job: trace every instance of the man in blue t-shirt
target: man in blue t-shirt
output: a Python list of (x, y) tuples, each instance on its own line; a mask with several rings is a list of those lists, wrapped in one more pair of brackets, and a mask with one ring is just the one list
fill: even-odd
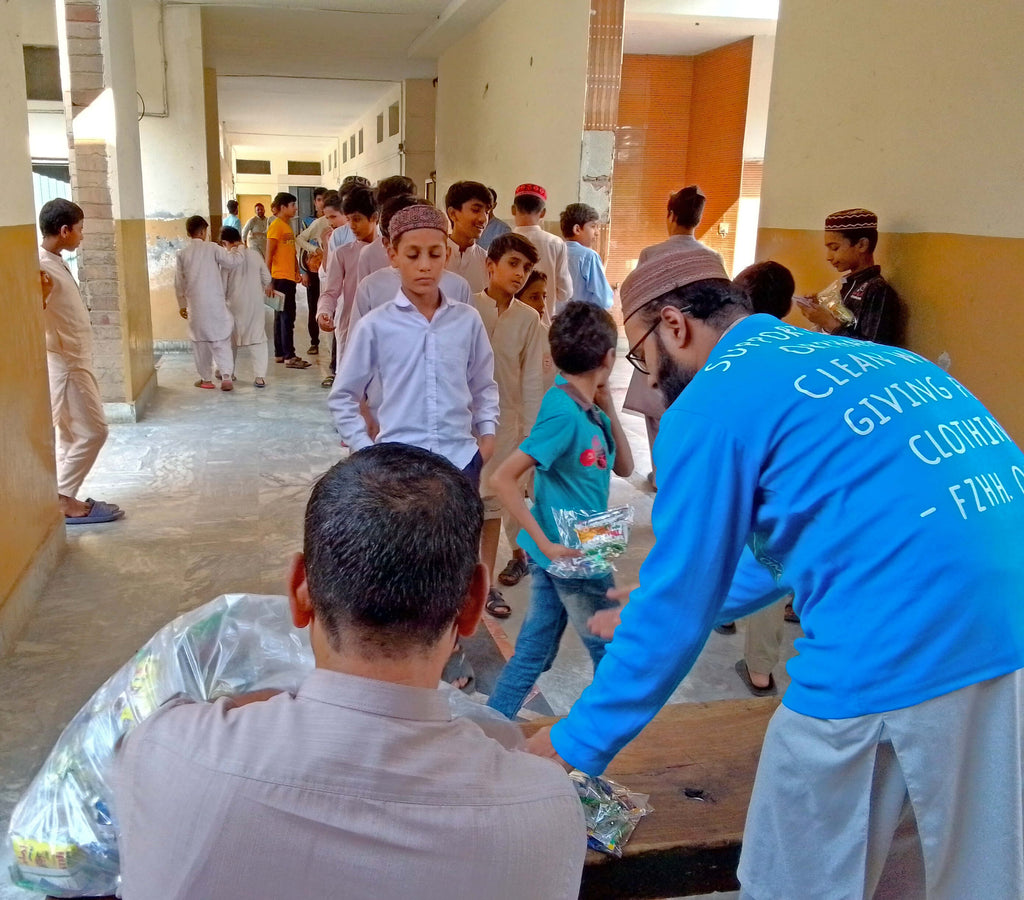
[(651, 518), (656, 539), (626, 608), (598, 615), (597, 631), (614, 635), (593, 682), (563, 721), (532, 739), (531, 749), (596, 775), (646, 725), (689, 671), (715, 624), (746, 615), (791, 592), (805, 632), (788, 667), (791, 685), (766, 734), (745, 832), (739, 877), (749, 897), (872, 897), (897, 844), (892, 835), (909, 829), (912, 840), (899, 842), (900, 896), (917, 896), (910, 872), (920, 873), (930, 897), (1024, 897), (1022, 706), (1024, 653), (1024, 556), (1017, 545), (1024, 530), (1024, 455), (971, 392), (934, 365), (906, 350), (804, 331), (763, 315), (751, 315), (746, 293), (722, 279), (718, 268), (690, 254), (668, 254), (631, 272), (621, 290), (630, 359), (669, 404), (655, 449), (661, 485)]
[[(530, 436), (497, 468), (490, 485), (507, 511), (524, 526), (517, 540), (528, 556), (531, 579), (530, 607), (516, 642), (515, 653), (501, 673), (488, 704), (510, 718), (516, 715), (539, 675), (551, 667), (567, 623), (571, 623), (580, 636), (596, 668), (604, 653), (606, 640), (589, 632), (587, 622), (596, 612), (616, 606), (606, 595), (613, 584), (611, 575), (592, 577), (563, 577), (548, 571), (556, 558), (580, 554), (562, 545), (554, 514), (560, 510), (596, 513), (607, 509), (611, 471), (626, 478), (633, 470), (631, 450), (612, 404), (607, 382), (614, 364), (618, 330), (610, 314), (588, 303), (572, 301), (553, 319), (549, 335), (553, 362), (562, 374), (544, 397)], [(529, 471), (534, 470), (535, 503), (531, 512), (524, 503), (521, 483)]]

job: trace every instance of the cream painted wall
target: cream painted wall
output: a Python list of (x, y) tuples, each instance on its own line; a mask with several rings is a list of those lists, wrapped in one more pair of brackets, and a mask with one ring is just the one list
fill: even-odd
[(795, 229), (819, 228), (829, 210), (862, 205), (877, 211), (883, 231), (938, 232), (1024, 238), (1024, 205), (1021, 201), (1021, 181), (1024, 170), (1024, 54), (1024, 4), (1019, 0), (988, 0), (981, 6), (956, 0), (862, 0), (854, 14), (818, 0), (782, 0), (778, 27), (760, 226)]
[(548, 220), (554, 221), (562, 207), (578, 200), (588, 61), (590, 0), (507, 0), (471, 32), (444, 52), (438, 61), (437, 148), (438, 197), (455, 181), (462, 179), (478, 180), (495, 187), (499, 195), (499, 215), (507, 219), (515, 185), (526, 181), (540, 183), (548, 190)]
[(267, 194), (272, 196), (279, 191), (286, 191), (291, 186), (315, 187), (321, 185), (329, 187), (337, 187), (330, 176), (296, 176), (287, 174), (287, 161), (324, 162), (319, 153), (312, 153), (307, 149), (294, 148), (290, 150), (286, 147), (270, 150), (262, 148), (246, 148), (242, 150), (235, 146), (232, 151), (232, 169), (236, 158), (269, 160), (271, 164), (271, 175), (260, 175), (234, 174), (234, 184), (235, 196), (246, 194)]
[(26, 45), (57, 46), (56, 3), (49, 0), (21, 0), (17, 5), (20, 12), (20, 27), (21, 43)]
[[(325, 171), (325, 183), (335, 188), (347, 175), (361, 175), (373, 182), (392, 175), (403, 173), (403, 162), (399, 147), (405, 138), (405, 114), (402, 83), (395, 83), (384, 88), (378, 100), (364, 112), (354, 124), (338, 135), (337, 139), (326, 146), (326, 151), (331, 154), (331, 167)], [(388, 137), (388, 107), (394, 103), (401, 104), (398, 133)], [(342, 163), (342, 146), (353, 134), (357, 140), (357, 155)], [(377, 144), (377, 115), (384, 114), (384, 141)], [(364, 136), (363, 153), (358, 153), (358, 133), (361, 128)], [(338, 165), (333, 166), (333, 155), (336, 148)]]

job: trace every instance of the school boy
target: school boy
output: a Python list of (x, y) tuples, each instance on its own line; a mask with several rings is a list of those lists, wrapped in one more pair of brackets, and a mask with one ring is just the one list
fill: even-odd
[(573, 285), (568, 266), (565, 242), (557, 236), (546, 231), (541, 224), (546, 214), (547, 192), (541, 185), (525, 183), (516, 187), (512, 209), (512, 213), (515, 223), (514, 231), (530, 240), (538, 250), (540, 258), (536, 268), (549, 276), (546, 321), (550, 322), (552, 317), (572, 296)]
[(176, 256), (175, 289), (181, 317), (188, 320), (190, 338), (199, 379), (194, 386), (213, 390), (213, 370), (221, 374), (221, 391), (231, 391), (234, 363), (231, 344), (234, 322), (226, 300), (222, 271), (238, 268), (244, 262), (241, 254), (207, 240), (209, 224), (202, 216), (195, 215), (185, 221), (189, 242)]
[(280, 311), (275, 311), (274, 320), (275, 361), (289, 368), (304, 369), (310, 367), (311, 363), (295, 355), (294, 332), (296, 313), (296, 286), (300, 279), (294, 233), (290, 223), (297, 213), (297, 198), (289, 192), (278, 192), (272, 204), (276, 217), (268, 228), (265, 262), (272, 275), (274, 289), (284, 295), (284, 308)]
[(265, 326), (265, 293), (272, 280), (263, 258), (257, 251), (242, 246), (240, 233), (233, 227), (224, 227), (220, 234), (220, 243), (224, 248), (237, 253), (243, 261), (237, 268), (222, 270), (227, 305), (234, 322), (232, 341), (233, 362), (237, 363), (238, 349), (245, 348), (249, 350), (254, 372), (254, 387), (261, 389), (265, 388), (269, 356)]
[(601, 258), (593, 248), (598, 236), (599, 226), (599, 215), (593, 207), (582, 203), (568, 205), (560, 217), (560, 228), (566, 244), (569, 269), (573, 284), (572, 299), (590, 303), (606, 310), (611, 310), (614, 299), (614, 294), (605, 274)]
[(460, 181), (453, 184), (446, 193), (445, 202), (447, 214), (452, 226), (448, 240), (449, 256), (446, 268), (466, 278), (472, 292), (477, 293), (484, 291), (488, 285), (487, 252), (477, 243), (488, 222), (491, 196), (486, 186), (481, 183), (472, 181)]
[(98, 387), (93, 371), (93, 337), (89, 314), (78, 285), (62, 255), (62, 251), (74, 252), (83, 240), (84, 213), (79, 205), (59, 197), (44, 204), (39, 213), (39, 226), (42, 237), (39, 255), (43, 298), (45, 337), (52, 417), (57, 437), (57, 489), (60, 508), (68, 525), (106, 523), (122, 518), (125, 514), (117, 505), (91, 499), (78, 500), (77, 495), (106, 441), (108, 430)]
[(302, 218), (303, 228), (296, 236), (296, 244), (299, 252), (300, 274), (301, 283), (306, 287), (307, 308), (308, 312), (307, 327), (310, 338), (310, 346), (307, 352), (311, 355), (317, 355), (319, 351), (320, 329), (318, 328), (316, 311), (321, 289), (321, 268), (326, 256), (324, 236), (329, 238), (331, 229), (324, 216), (324, 199), (329, 190), (321, 186), (313, 190), (314, 215)]
[(488, 250), (492, 241), (501, 235), (507, 233), (511, 230), (510, 226), (496, 216), (496, 212), (498, 201), (498, 197), (494, 188), (489, 186), (488, 189), (491, 199), (488, 223), (477, 242), (485, 251)]
[(498, 387), (500, 408), (495, 453), (484, 469), (482, 478), (485, 518), (481, 546), (482, 560), (487, 567), (491, 585), (486, 605), (487, 611), (497, 618), (507, 618), (512, 610), (494, 586), (494, 572), (502, 519), (502, 505), (489, 486), (490, 476), (527, 436), (536, 419), (543, 395), (543, 363), (544, 335), (540, 320), (536, 313), (514, 297), (523, 286), (538, 258), (537, 251), (529, 241), (520, 235), (510, 233), (493, 240), (487, 256), (488, 289), (473, 296), (473, 303), (483, 321), (494, 355), (494, 377)]
[[(613, 368), (618, 331), (609, 313), (590, 304), (571, 301), (553, 321), (549, 332), (552, 355), (562, 376), (545, 395), (537, 420), (527, 439), (499, 468), (491, 480), (494, 492), (524, 527), (518, 538), (530, 558), (531, 590), (530, 607), (516, 642), (515, 653), (501, 674), (487, 704), (513, 719), (539, 676), (553, 663), (566, 623), (571, 622), (589, 652), (595, 669), (604, 655), (606, 641), (590, 632), (586, 622), (595, 612), (617, 605), (606, 596), (613, 583), (611, 575), (588, 578), (553, 577), (547, 570), (555, 559), (578, 554), (562, 545), (552, 512), (561, 509), (597, 512), (607, 509), (611, 471), (625, 478), (633, 472), (631, 450), (613, 406), (608, 381)], [(536, 499), (532, 513), (526, 506), (521, 493), (521, 478), (533, 470)]]
[[(381, 179), (374, 190), (377, 209), (380, 215), (390, 199), (403, 196), (415, 197), (417, 193), (416, 183), (409, 176), (397, 175)], [(362, 248), (359, 258), (357, 273), (357, 283), (373, 272), (390, 267), (390, 263), (382, 234), (378, 234), (377, 238), (368, 245)]]
[(328, 272), (316, 311), (318, 324), (322, 331), (335, 333), (335, 358), (343, 354), (349, 330), (349, 321), (356, 290), (358, 262), (362, 249), (374, 240), (377, 234), (377, 213), (373, 191), (359, 187), (346, 193), (343, 200), (333, 191), (325, 202), (325, 216), (335, 221), (343, 215), (357, 240), (331, 251)]

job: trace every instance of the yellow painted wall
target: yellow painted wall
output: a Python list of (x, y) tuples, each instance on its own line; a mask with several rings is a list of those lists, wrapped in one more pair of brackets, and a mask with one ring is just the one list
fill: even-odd
[(490, 16), (440, 56), (438, 64), (437, 123), (437, 194), (440, 199), (452, 182), (463, 179), (478, 180), (495, 187), (499, 196), (499, 216), (507, 218), (516, 184), (523, 182), (538, 182), (548, 190), (548, 219), (557, 225), (558, 214), (567, 204), (578, 201), (588, 59), (590, 0), (506, 0)]
[(146, 222), (140, 219), (115, 221), (115, 233), (122, 290), (122, 318), (125, 328), (125, 359), (126, 385), (129, 390), (128, 402), (136, 401), (154, 372), (153, 338), (149, 276), (147, 267)]
[(1024, 376), (1024, 306), (1019, 299), (1024, 276), (1024, 205), (1021, 201), (1021, 175), (1024, 170), (1024, 105), (1020, 101), (1024, 72), (1024, 5), (1018, 0), (987, 0), (984, 9), (952, 0), (863, 0), (851, 16), (848, 6), (811, 0), (782, 0), (778, 25), (761, 200), (757, 258), (775, 258), (795, 271), (799, 293), (818, 290), (837, 276), (824, 260), (822, 227), (825, 214), (844, 207), (867, 206), (879, 214), (881, 238), (876, 259), (905, 302), (908, 347), (934, 360), (945, 350), (952, 359), (951, 372), (986, 403), (1017, 441), (1024, 441), (1024, 410), (1016, 397)]
[(175, 259), (177, 251), (186, 242), (185, 218), (177, 219), (148, 219), (145, 223), (151, 316), (154, 341), (188, 341), (187, 322), (180, 318), (174, 288)]

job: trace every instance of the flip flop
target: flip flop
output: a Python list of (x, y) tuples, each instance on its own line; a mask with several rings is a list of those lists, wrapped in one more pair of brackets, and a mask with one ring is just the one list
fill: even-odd
[(726, 635), (731, 635), (736, 633), (737, 629), (735, 623), (731, 622), (732, 623), (723, 623), (714, 627), (714, 631), (719, 634)]
[(776, 684), (773, 675), (769, 674), (769, 685), (763, 688), (754, 685), (750, 677), (749, 670), (744, 659), (740, 659), (735, 665), (735, 670), (752, 695), (759, 697), (774, 696), (778, 693)]
[(71, 517), (65, 516), (65, 523), (68, 525), (80, 525), (109, 523), (121, 519), (125, 515), (124, 511), (120, 509), (112, 509), (107, 505), (94, 501), (86, 516)]
[(194, 383), (197, 388), (213, 390), (214, 389), (214, 385), (212, 381), (199, 380)]
[(322, 380), (321, 387), (328, 388), (332, 387), (335, 380), (335, 375), (329, 375)]
[(454, 650), (444, 668), (441, 679), (447, 683), (452, 684), (457, 680), (464, 678), (468, 679), (466, 684), (460, 689), (468, 694), (474, 692), (475, 678), (475, 672), (464, 651), (460, 646)]
[(254, 387), (260, 389), (266, 388), (266, 382), (262, 379), (256, 379), (254, 382)]
[(90, 505), (90, 511), (99, 514), (110, 513), (120, 511), (119, 505), (102, 501), (98, 501), (92, 498), (86, 498), (85, 503)]
[(512, 557), (498, 576), (498, 581), (502, 584), (508, 586), (513, 586), (519, 583), (528, 573), (528, 567), (526, 561), (517, 557)]
[(511, 607), (503, 598), (500, 592), (492, 588), (489, 593), (485, 606), (487, 612), (494, 617), (498, 619), (508, 619), (511, 615)]

